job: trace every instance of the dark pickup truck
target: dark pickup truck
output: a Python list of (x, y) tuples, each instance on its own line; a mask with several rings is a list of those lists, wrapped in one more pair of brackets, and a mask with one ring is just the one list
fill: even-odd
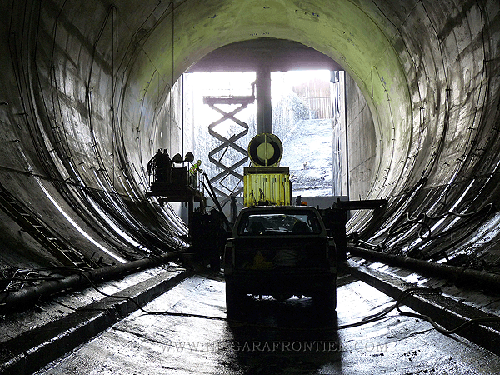
[(314, 302), (319, 304), (328, 311), (334, 311), (336, 307), (336, 288), (337, 268), (335, 244), (332, 238), (328, 236), (320, 215), (314, 207), (300, 206), (267, 206), (243, 208), (233, 227), (232, 238), (228, 238), (223, 257), (226, 286), (226, 297), (228, 316), (238, 311), (244, 298), (249, 294), (257, 296), (271, 296), (280, 301), (296, 296), (300, 297), (305, 296), (312, 297)]

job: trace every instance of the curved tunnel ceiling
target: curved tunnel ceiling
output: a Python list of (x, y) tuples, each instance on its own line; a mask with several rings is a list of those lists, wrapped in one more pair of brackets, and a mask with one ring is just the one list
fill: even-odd
[[(389, 199), (388, 210), (372, 220), (371, 213), (361, 213), (351, 220), (349, 231), (358, 231), (365, 237), (418, 257), (429, 258), (430, 246), (446, 252), (456, 228), (467, 234), (451, 241), (461, 250), (470, 249), (472, 241), (491, 255), (500, 236), (487, 228), (495, 227), (496, 215), (482, 209), (498, 198), (498, 155), (500, 24), (497, 0), (451, 2), (342, 0), (182, 1), (170, 2), (119, 0), (107, 4), (101, 1), (2, 1), (1, 84), (5, 88), (0, 98), (1, 139), (5, 144), (1, 180), (3, 194), (13, 194), (22, 205), (87, 256), (93, 252), (102, 253), (89, 238), (116, 255), (103, 254), (104, 260), (134, 259), (150, 252), (161, 252), (183, 244), (178, 236), (186, 230), (169, 207), (163, 209), (143, 196), (148, 183), (144, 165), (158, 148), (166, 147), (173, 153), (181, 150), (180, 88), (173, 84), (181, 74), (207, 54), (225, 45), (260, 38), (279, 38), (301, 43), (335, 60), (353, 78), (368, 103), (375, 127), (375, 170), (361, 171), (372, 177), (368, 197)], [(31, 238), (19, 238), (13, 212), (7, 213), (1, 230), (12, 250), (20, 244), (32, 250), (21, 254), (24, 259), (47, 258)], [(480, 215), (465, 220), (449, 211)], [(429, 222), (431, 216), (443, 219)]]

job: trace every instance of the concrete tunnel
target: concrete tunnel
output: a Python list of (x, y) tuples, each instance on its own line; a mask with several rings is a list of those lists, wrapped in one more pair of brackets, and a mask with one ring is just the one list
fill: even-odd
[(385, 211), (357, 211), (348, 224), (348, 233), (389, 253), (494, 272), (499, 271), (500, 239), (498, 205), (500, 172), (500, 5), (497, 0), (468, 1), (388, 0), (318, 0), (304, 1), (282, 0), (229, 1), (88, 0), (7, 0), (0, 2), (0, 84), (0, 154), (0, 233), (2, 245), (0, 264), (3, 273), (18, 268), (66, 265), (80, 261), (95, 267), (128, 262), (184, 247), (187, 228), (169, 204), (163, 206), (145, 195), (148, 185), (146, 164), (159, 148), (168, 148), (171, 155), (182, 151), (181, 89), (175, 83), (180, 75), (209, 53), (229, 44), (261, 38), (276, 38), (301, 43), (335, 60), (349, 75), (347, 99), (348, 174), (351, 199), (388, 199)]

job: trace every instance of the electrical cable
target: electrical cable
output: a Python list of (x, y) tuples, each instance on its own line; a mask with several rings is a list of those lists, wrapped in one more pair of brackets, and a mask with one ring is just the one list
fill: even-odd
[[(387, 242), (392, 238), (398, 235), (406, 232), (407, 228), (411, 228), (419, 223), (422, 227), (418, 230), (418, 234), (424, 244), (429, 241), (445, 237), (465, 227), (478, 217), (481, 216), (485, 217), (493, 211), (494, 207), (492, 203), (488, 203), (480, 209), (474, 212), (466, 213), (458, 213), (450, 211), (437, 216), (430, 216), (425, 213), (421, 213), (415, 218), (410, 218), (409, 213), (406, 213), (407, 217), (407, 221), (399, 225), (395, 225), (389, 229), (389, 231), (379, 247), (383, 249), (387, 248)], [(431, 232), (432, 231), (431, 227), (427, 221), (430, 220), (434, 220), (438, 221), (444, 219), (449, 216), (453, 216), (465, 219), (464, 221), (451, 228), (433, 236)], [(425, 227), (427, 235), (424, 238), (423, 230)]]
[(384, 309), (380, 312), (366, 317), (357, 322), (344, 325), (337, 328), (338, 330), (343, 329), (360, 326), (366, 324), (380, 320), (387, 316), (389, 313), (395, 309), (397, 309), (404, 299), (411, 295), (418, 293), (432, 294), (436, 294), (440, 293), (440, 289), (434, 288), (415, 287), (407, 289), (401, 293), (394, 304)]
[(458, 332), (473, 324), (488, 322), (500, 322), (500, 317), (490, 317), (474, 318), (469, 320), (450, 330), (445, 329), (436, 323), (430, 316), (416, 313), (407, 311), (402, 311), (398, 304), (397, 309), (400, 315), (418, 318), (430, 322), (434, 329), (435, 329), (439, 332), (447, 336)]
[(28, 284), (31, 286), (35, 285), (39, 282), (56, 281), (63, 280), (66, 276), (64, 275), (69, 275), (90, 270), (91, 270), (90, 266), (88, 269), (68, 266), (64, 266), (60, 267), (52, 267), (32, 269), (8, 269), (2, 270), (2, 274), (0, 278), (0, 285), (3, 285), (2, 289), (0, 293), (4, 293), (8, 294), (20, 290)]
[(92, 288), (106, 297), (126, 300), (134, 304), (140, 311), (146, 315), (161, 315), (181, 317), (197, 318), (230, 322), (234, 326), (245, 326), (259, 328), (290, 330), (298, 331), (302, 330), (306, 331), (317, 330), (323, 331), (328, 329), (336, 331), (354, 327), (358, 327), (370, 323), (381, 320), (387, 316), (392, 311), (396, 309), (400, 315), (418, 318), (427, 321), (439, 332), (445, 335), (450, 335), (458, 332), (473, 324), (477, 324), (487, 322), (500, 322), (500, 317), (489, 317), (473, 318), (450, 330), (445, 329), (439, 325), (429, 316), (412, 312), (401, 310), (400, 306), (407, 297), (417, 294), (433, 294), (437, 295), (441, 294), (440, 288), (417, 287), (410, 288), (402, 292), (393, 305), (388, 307), (377, 313), (367, 316), (359, 321), (339, 326), (323, 327), (309, 327), (305, 328), (291, 327), (279, 327), (262, 324), (254, 324), (237, 320), (229, 319), (226, 317), (220, 317), (189, 313), (166, 311), (150, 311), (146, 310), (136, 301), (132, 297), (124, 296), (110, 295), (102, 291), (89, 279), (87, 275), (82, 274), (89, 282)]

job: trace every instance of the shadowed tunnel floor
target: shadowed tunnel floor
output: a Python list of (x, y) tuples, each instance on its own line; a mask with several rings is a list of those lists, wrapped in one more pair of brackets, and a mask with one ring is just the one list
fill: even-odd
[(145, 307), (146, 311), (166, 311), (217, 317), (222, 319), (149, 315), (138, 312), (118, 323), (88, 343), (78, 348), (66, 357), (50, 365), (38, 374), (132, 374), (145, 373), (168, 374), (417, 374), (425, 373), (446, 374), (494, 374), (500, 370), (498, 357), (457, 336), (447, 337), (432, 329), (429, 323), (403, 316), (393, 311), (384, 319), (357, 327), (341, 328), (380, 311), (393, 304), (393, 300), (370, 286), (345, 274), (339, 279), (337, 319), (324, 319), (307, 298), (289, 300), (284, 304), (271, 300), (248, 300), (240, 320), (229, 323), (225, 321), (224, 283), (217, 278), (193, 277), (186, 280)]

